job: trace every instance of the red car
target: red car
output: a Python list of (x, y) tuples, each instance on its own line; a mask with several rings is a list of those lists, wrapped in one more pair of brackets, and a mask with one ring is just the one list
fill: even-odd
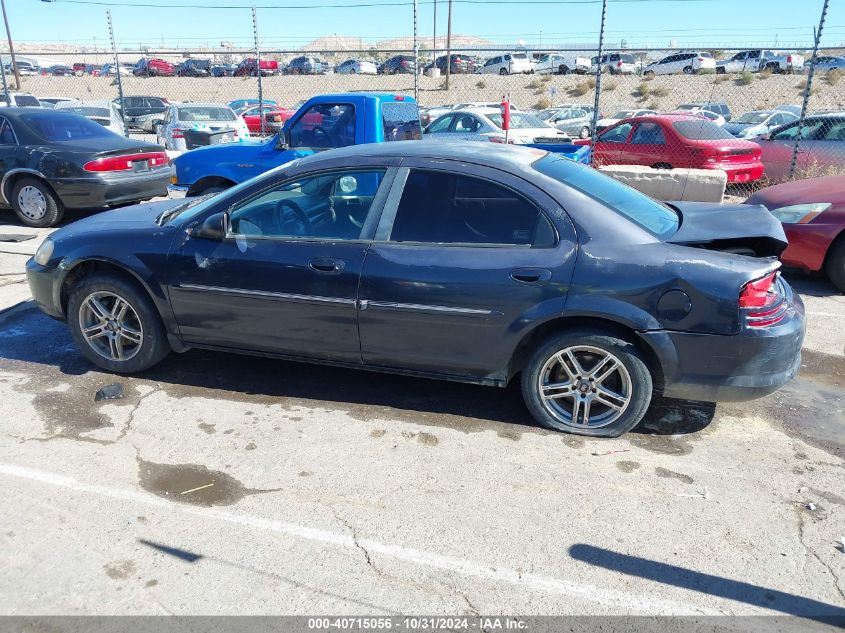
[[(263, 105), (264, 133), (274, 133), (280, 129), (284, 123), (295, 114), (296, 110), (284, 108), (274, 105)], [(260, 134), (262, 117), (259, 106), (255, 105), (242, 111), (240, 115), (246, 123), (251, 134)]]
[(262, 76), (275, 75), (279, 74), (278, 61), (272, 60), (262, 59), (258, 65), (256, 58), (244, 58), (234, 71), (234, 76), (257, 76), (258, 72), (257, 69), (260, 64), (260, 71)]
[(763, 189), (752, 195), (746, 202), (750, 204), (760, 204), (768, 208), (782, 223), (789, 245), (781, 255), (781, 260), (786, 266), (799, 268), (809, 271), (819, 271), (823, 269), (829, 278), (841, 291), (845, 292), (845, 176), (829, 176), (785, 183)]
[(686, 114), (663, 114), (642, 116), (625, 119), (599, 133), (593, 152), (599, 165), (641, 165), (659, 168), (681, 168), (720, 169), (726, 171), (728, 183), (748, 182), (762, 178), (764, 167), (760, 159), (761, 149), (755, 142), (735, 138), (720, 127), (705, 118)]
[(155, 58), (150, 59), (142, 58), (137, 62), (132, 74), (136, 76), (150, 76), (170, 77), (175, 75), (175, 66), (166, 60)]

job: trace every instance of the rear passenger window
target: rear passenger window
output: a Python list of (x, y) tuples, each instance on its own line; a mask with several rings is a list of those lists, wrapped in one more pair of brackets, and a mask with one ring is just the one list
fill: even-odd
[(555, 231), (549, 219), (532, 203), (514, 191), (485, 180), (436, 171), (412, 170), (406, 182), (390, 237), (390, 241), (443, 244), (469, 244), (532, 247), (553, 247), (556, 241)]
[(405, 102), (383, 103), (382, 107), (385, 141), (404, 140), (418, 140), (422, 138), (422, 129), (420, 124), (418, 107), (415, 103)]

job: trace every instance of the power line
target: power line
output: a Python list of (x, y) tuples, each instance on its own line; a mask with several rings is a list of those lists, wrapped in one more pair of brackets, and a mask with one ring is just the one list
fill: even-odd
[[(223, 5), (189, 4), (134, 3), (99, 0), (52, 0), (52, 2), (62, 2), (68, 4), (93, 5), (98, 6), (140, 8), (180, 8), (230, 10), (251, 10), (253, 5)], [(348, 4), (340, 4), (270, 5), (255, 5), (255, 9), (270, 10), (311, 10), (359, 8), (412, 7), (414, 2), (407, 0), (396, 0), (385, 2), (359, 2)], [(455, 4), (488, 5), (592, 5), (601, 4), (602, 0), (453, 0)], [(730, 2), (735, 0), (607, 0), (611, 3), (616, 4), (630, 3), (634, 4), (657, 3), (697, 3)], [(435, 0), (420, 0), (419, 4), (433, 4)]]

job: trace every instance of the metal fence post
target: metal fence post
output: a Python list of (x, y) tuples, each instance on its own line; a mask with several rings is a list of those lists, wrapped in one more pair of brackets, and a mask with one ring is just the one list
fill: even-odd
[(596, 80), (594, 102), (594, 109), (591, 126), (591, 164), (595, 165), (595, 148), (597, 136), (596, 128), (599, 115), (601, 87), (602, 69), (603, 40), (606, 20), (607, 0), (603, 0), (597, 56), (597, 61)]
[(260, 122), (260, 134), (264, 136), (265, 128), (263, 110), (263, 91), (260, 50), (258, 36), (257, 15), (256, 8), (253, 4), (252, 9), (252, 15), (254, 36), (256, 63), (256, 70), (258, 81), (259, 120)]
[(418, 0), (413, 0), (413, 37), (414, 71), (414, 98), (417, 103), (419, 103), (419, 74), (420, 68), (419, 57), (418, 34)]
[(2, 62), (2, 58), (0, 58), (0, 74), (2, 77), (2, 82), (4, 97), (7, 107), (12, 105), (10, 97), (9, 92), (5, 70), (5, 66)]
[[(452, 7), (452, 0), (448, 0), (447, 34), (445, 71), (446, 69), (445, 88), (448, 92), (451, 72), (451, 29)], [(436, 60), (433, 67), (437, 68)]]
[(114, 61), (117, 83), (122, 123), (123, 123), (124, 136), (129, 137), (127, 118), (126, 120), (126, 111), (124, 101), (124, 95), (122, 85), (121, 73), (115, 41), (112, 20), (111, 11), (108, 7), (106, 11), (110, 39)]
[(815, 34), (814, 45), (803, 98), (801, 113), (797, 127), (797, 131), (792, 153), (789, 172), (789, 179), (792, 180), (797, 164), (797, 160), (804, 121), (807, 112), (812, 86), (817, 55), (823, 28), (829, 3), (829, 0), (824, 0), (822, 11), (818, 28)]

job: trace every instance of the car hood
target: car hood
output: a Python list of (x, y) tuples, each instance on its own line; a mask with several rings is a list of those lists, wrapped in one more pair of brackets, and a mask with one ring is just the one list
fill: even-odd
[(168, 199), (160, 201), (129, 206), (94, 214), (88, 217), (73, 223), (51, 234), (51, 238), (56, 241), (80, 236), (89, 237), (96, 233), (104, 233), (127, 230), (146, 229), (160, 231), (164, 230), (156, 224), (156, 218), (166, 211), (185, 203), (185, 199)]
[(666, 240), (670, 243), (689, 246), (695, 246), (716, 250), (729, 250), (733, 248), (747, 247), (753, 249), (758, 256), (777, 256), (786, 248), (788, 242), (780, 222), (762, 205), (737, 204), (733, 205), (716, 205), (709, 203), (685, 202), (669, 202), (681, 215), (681, 223), (677, 232)]
[(745, 204), (761, 204), (771, 209), (789, 205), (822, 202), (829, 202), (837, 206), (845, 206), (845, 176), (836, 175), (795, 181), (772, 186), (758, 191), (748, 198)]
[[(269, 141), (263, 140), (243, 140), (236, 143), (227, 143), (207, 146), (196, 148), (177, 157), (173, 162), (177, 170), (181, 167), (187, 165), (202, 165), (207, 166), (223, 162), (237, 162), (255, 160), (258, 154)], [(276, 142), (274, 137), (270, 142)]]

